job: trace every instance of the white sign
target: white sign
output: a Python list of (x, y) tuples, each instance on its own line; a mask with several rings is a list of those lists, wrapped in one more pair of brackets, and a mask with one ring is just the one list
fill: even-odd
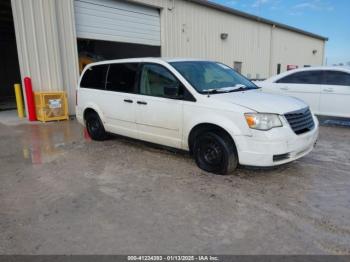
[(61, 108), (62, 107), (61, 103), (61, 99), (50, 99), (49, 102), (49, 108), (53, 109), (57, 108)]

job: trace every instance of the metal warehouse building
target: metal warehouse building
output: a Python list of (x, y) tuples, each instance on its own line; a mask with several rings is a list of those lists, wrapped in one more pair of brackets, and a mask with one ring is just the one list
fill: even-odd
[[(68, 93), (70, 113), (74, 115), (75, 99), (75, 90), (80, 71), (84, 65), (92, 61), (130, 57), (143, 57), (150, 56), (203, 58), (220, 61), (240, 71), (249, 78), (266, 78), (280, 71), (285, 71), (288, 65), (306, 66), (323, 64), (326, 38), (288, 26), (205, 1), (200, 0), (72, 0), (4, 0), (0, 5), (3, 10), (8, 9), (13, 21), (6, 20), (8, 26), (14, 25), (13, 35), (10, 29), (5, 30), (8, 35), (5, 42), (1, 44), (5, 71), (7, 76), (12, 72), (11, 87), (15, 80), (30, 76), (32, 79), (34, 90), (64, 90)], [(18, 59), (18, 63), (12, 61), (14, 56)], [(17, 76), (11, 68), (18, 70)]]

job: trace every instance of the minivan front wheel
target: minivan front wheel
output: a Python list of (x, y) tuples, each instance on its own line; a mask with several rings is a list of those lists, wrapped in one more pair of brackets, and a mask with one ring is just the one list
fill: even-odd
[(107, 138), (107, 134), (102, 123), (102, 122), (97, 113), (93, 112), (89, 112), (86, 117), (86, 127), (88, 132), (90, 136), (93, 140), (101, 141), (106, 139)]
[(196, 163), (197, 163), (198, 167), (206, 171), (217, 174), (225, 175), (229, 174), (236, 169), (238, 162), (237, 152), (232, 140), (225, 134), (211, 132), (207, 132), (198, 136), (194, 144), (194, 150), (193, 150)]

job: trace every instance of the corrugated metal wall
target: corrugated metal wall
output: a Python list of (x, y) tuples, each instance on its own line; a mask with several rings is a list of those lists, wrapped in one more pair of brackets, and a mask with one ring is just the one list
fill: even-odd
[[(164, 35), (168, 38), (165, 41), (164, 54), (171, 56), (187, 56), (192, 57), (207, 58), (221, 61), (230, 66), (233, 66), (234, 61), (243, 62), (242, 73), (246, 75), (249, 74), (253, 77), (257, 74), (268, 76), (270, 27), (264, 24), (259, 24), (253, 21), (225, 13), (203, 6), (197, 4), (180, 1), (177, 2), (173, 11), (167, 13), (174, 19), (168, 19), (165, 26), (172, 29)], [(227, 33), (229, 37), (225, 40), (221, 40), (220, 33)]]
[(62, 79), (63, 84), (62, 88), (67, 92), (69, 100), (69, 108), (70, 114), (75, 114), (75, 106), (76, 88), (79, 77), (78, 55), (77, 48), (77, 40), (75, 27), (74, 6), (74, 2), (71, 0), (54, 0), (56, 7), (58, 29), (59, 39), (59, 45), (61, 61)]
[[(265, 78), (276, 74), (277, 70), (277, 64), (280, 63), (282, 67), (282, 71), (285, 71), (288, 64), (294, 64), (301, 67), (305, 65), (323, 65), (325, 41), (283, 29), (230, 14), (191, 2), (180, 0), (133, 0), (131, 1), (161, 7), (162, 41), (162, 55), (168, 57), (178, 56), (183, 57), (190, 57), (207, 58), (221, 61), (228, 65), (233, 66), (234, 61), (243, 62), (242, 73), (247, 76)], [(219, 38), (221, 33), (228, 33), (228, 40), (222, 40)], [(311, 53), (314, 49), (318, 50), (316, 54)]]
[[(272, 56), (272, 65), (273, 63), (272, 75), (276, 74), (277, 64), (280, 63), (283, 70), (285, 71), (288, 64), (297, 65), (302, 68), (305, 65), (322, 65), (324, 57), (324, 50), (325, 44), (323, 40), (313, 38), (300, 34), (290, 31), (285, 30), (280, 28), (274, 28), (273, 31), (272, 45), (273, 49)], [(316, 50), (315, 54), (312, 52)]]
[(74, 15), (73, 2), (70, 0), (11, 0), (12, 6), (20, 68), (22, 79), (26, 76), (31, 77), (34, 91), (62, 90), (66, 90), (70, 99), (69, 107), (74, 114), (75, 87), (78, 77), (78, 65), (77, 48), (74, 23)]
[[(235, 61), (243, 62), (242, 73), (254, 78), (257, 76), (265, 78), (276, 73), (277, 63), (281, 63), (284, 71), (287, 64), (295, 64), (301, 66), (308, 64), (313, 65), (322, 65), (324, 55), (324, 41), (283, 29), (223, 12), (205, 6), (182, 0), (129, 0), (131, 1), (160, 8), (162, 57), (184, 57), (205, 58), (220, 61), (232, 66)], [(16, 33), (20, 66), (22, 78), (27, 75), (32, 77), (35, 90), (67, 90), (70, 100), (70, 113), (74, 113), (75, 89), (78, 77), (78, 63), (73, 0), (12, 0), (12, 4)], [(228, 33), (228, 38), (224, 41), (220, 37), (220, 33)], [(316, 54), (311, 54), (314, 49), (318, 50)]]

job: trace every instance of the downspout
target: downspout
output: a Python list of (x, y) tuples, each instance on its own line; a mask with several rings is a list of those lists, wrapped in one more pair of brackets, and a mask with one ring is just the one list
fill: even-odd
[(271, 77), (273, 74), (273, 54), (274, 50), (273, 45), (273, 40), (274, 40), (273, 38), (274, 28), (277, 26), (273, 25), (272, 25), (270, 33), (270, 56), (269, 61), (270, 59), (269, 64), (269, 76), (267, 77)]
[(327, 41), (323, 41), (322, 52), (322, 65), (326, 65), (327, 67), (328, 63), (327, 58), (325, 56), (326, 42)]
[(168, 10), (171, 11), (175, 8), (175, 0), (168, 0), (169, 2), (168, 6)]

